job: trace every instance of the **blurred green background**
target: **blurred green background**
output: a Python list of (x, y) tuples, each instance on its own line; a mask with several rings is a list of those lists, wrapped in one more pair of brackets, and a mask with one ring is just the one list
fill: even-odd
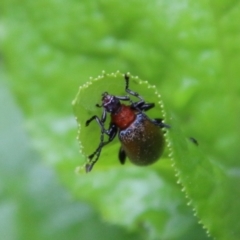
[[(240, 113), (240, 1), (172, 0), (137, 0), (124, 1), (102, 0), (97, 1), (87, 0), (42, 0), (38, 1), (24, 0), (1, 0), (0, 5), (0, 183), (0, 239), (8, 240), (21, 239), (161, 239), (165, 240), (192, 239), (204, 240), (213, 238), (231, 240), (240, 238), (240, 210), (239, 197), (240, 167), (239, 154), (240, 131), (239, 127)], [(157, 86), (166, 107), (175, 120), (174, 127), (183, 130), (185, 136), (194, 136), (199, 142), (199, 155), (206, 155), (211, 174), (200, 163), (197, 178), (185, 176), (185, 166), (180, 164), (184, 159), (184, 154), (176, 158), (172, 168), (170, 159), (165, 158), (149, 168), (139, 168), (130, 164), (123, 167), (115, 160), (104, 167), (104, 160), (88, 175), (75, 173), (75, 168), (84, 162), (76, 140), (77, 124), (73, 115), (71, 103), (81, 85), (88, 81), (90, 76), (97, 77), (103, 69), (107, 72), (129, 72)], [(193, 166), (195, 159), (194, 154), (184, 165)], [(202, 189), (210, 189), (209, 194), (200, 194)], [(180, 190), (186, 190), (189, 198)], [(197, 208), (197, 217), (192, 210)], [(201, 178), (206, 181), (201, 186)], [(176, 184), (179, 178), (182, 185)], [(212, 237), (206, 236), (209, 231)], [(176, 178), (174, 170), (179, 174)]]

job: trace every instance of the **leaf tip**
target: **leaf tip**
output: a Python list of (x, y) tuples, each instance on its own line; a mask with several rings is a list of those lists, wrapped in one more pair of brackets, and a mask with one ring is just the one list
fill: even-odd
[(83, 174), (81, 173), (85, 172), (85, 164), (82, 166), (80, 166), (76, 167), (75, 172), (77, 174)]

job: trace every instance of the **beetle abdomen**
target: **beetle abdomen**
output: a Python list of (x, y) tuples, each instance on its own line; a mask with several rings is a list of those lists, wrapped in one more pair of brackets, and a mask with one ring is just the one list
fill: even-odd
[(162, 154), (164, 149), (164, 138), (163, 133), (160, 127), (151, 122), (142, 112), (141, 114), (137, 114), (135, 121), (131, 125), (125, 129), (119, 131), (119, 139), (122, 145), (122, 148), (131, 162), (137, 165), (143, 165), (143, 166), (151, 164), (158, 160)]

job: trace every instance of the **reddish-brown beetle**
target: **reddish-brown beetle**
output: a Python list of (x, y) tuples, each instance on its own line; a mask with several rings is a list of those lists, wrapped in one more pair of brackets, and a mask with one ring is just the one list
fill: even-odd
[[(124, 76), (126, 84), (125, 87), (125, 92), (140, 99), (136, 102), (131, 101), (130, 96), (117, 96), (111, 95), (106, 92), (102, 93), (102, 104), (95, 106), (104, 108), (101, 118), (95, 115), (85, 122), (87, 127), (93, 120), (96, 120), (101, 129), (100, 143), (96, 150), (88, 157), (89, 161), (86, 165), (86, 172), (90, 172), (100, 155), (102, 148), (109, 143), (115, 138), (117, 133), (121, 144), (119, 155), (119, 159), (122, 164), (124, 164), (127, 156), (131, 162), (137, 165), (143, 166), (151, 164), (158, 160), (162, 154), (164, 149), (164, 138), (162, 128), (169, 128), (169, 126), (161, 121), (163, 120), (158, 118), (154, 119), (150, 119), (144, 112), (154, 107), (155, 103), (146, 103), (142, 97), (137, 93), (129, 89), (129, 77), (126, 73)], [(104, 125), (107, 117), (107, 113), (109, 113), (111, 118), (110, 125), (107, 130)], [(121, 101), (127, 101), (131, 103), (128, 105), (122, 104)], [(104, 142), (104, 134), (108, 135), (108, 140)]]

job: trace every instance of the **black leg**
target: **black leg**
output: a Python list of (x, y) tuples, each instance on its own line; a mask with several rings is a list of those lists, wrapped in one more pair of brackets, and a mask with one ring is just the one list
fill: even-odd
[(153, 103), (145, 103), (144, 99), (136, 92), (133, 91), (129, 89), (129, 79), (130, 79), (128, 75), (126, 74), (124, 75), (126, 83), (125, 90), (125, 91), (133, 96), (134, 96), (140, 99), (140, 101), (136, 102), (132, 102), (131, 107), (134, 109), (141, 111), (147, 111), (153, 108), (156, 105)]
[(137, 103), (132, 103), (131, 107), (134, 109), (140, 109), (142, 111), (147, 111), (155, 107), (155, 104), (154, 103), (150, 103), (140, 102), (140, 105), (139, 102), (135, 102)]
[(123, 151), (122, 147), (120, 147), (118, 157), (121, 164), (124, 164), (126, 160), (126, 154), (124, 150)]
[[(108, 130), (104, 129), (102, 122), (100, 125), (101, 129), (101, 133), (99, 146), (97, 148), (92, 154), (88, 156), (89, 162), (85, 165), (86, 172), (90, 172), (94, 165), (98, 160), (101, 153), (103, 147), (112, 141), (115, 137), (117, 133), (117, 127), (115, 125), (111, 124)], [(108, 135), (109, 137), (108, 141), (104, 142), (104, 134)], [(96, 117), (95, 119), (97, 119)]]
[[(87, 173), (91, 171), (94, 165), (98, 160), (101, 153), (102, 148), (106, 145), (112, 141), (113, 140), (109, 140), (105, 142), (100, 142), (99, 146), (98, 147), (93, 154), (92, 154), (88, 156), (89, 162), (86, 164), (85, 169)], [(92, 158), (95, 156), (95, 159)]]
[(170, 128), (170, 125), (166, 124), (162, 122), (163, 120), (164, 119), (157, 118), (150, 121), (152, 121), (152, 122), (161, 128)]
[(106, 120), (106, 112), (104, 108), (103, 111), (101, 118), (100, 120), (99, 117), (95, 115), (91, 117), (91, 118), (86, 121), (86, 126), (87, 126), (94, 120), (98, 121), (97, 122), (101, 127), (102, 129), (103, 127), (103, 125)]
[(130, 100), (129, 96), (115, 96), (118, 100), (125, 101), (130, 101)]
[(128, 75), (126, 73), (124, 76), (126, 84), (125, 87), (125, 91), (131, 95), (136, 97), (140, 99), (139, 104), (144, 103), (144, 101), (142, 97), (136, 92), (133, 91), (129, 89), (129, 79), (130, 79)]
[(95, 115), (93, 116), (89, 119), (87, 120), (85, 125), (88, 126), (89, 126), (89, 125), (94, 119), (102, 128), (103, 126), (103, 122), (102, 122), (100, 118), (99, 120), (99, 117)]

